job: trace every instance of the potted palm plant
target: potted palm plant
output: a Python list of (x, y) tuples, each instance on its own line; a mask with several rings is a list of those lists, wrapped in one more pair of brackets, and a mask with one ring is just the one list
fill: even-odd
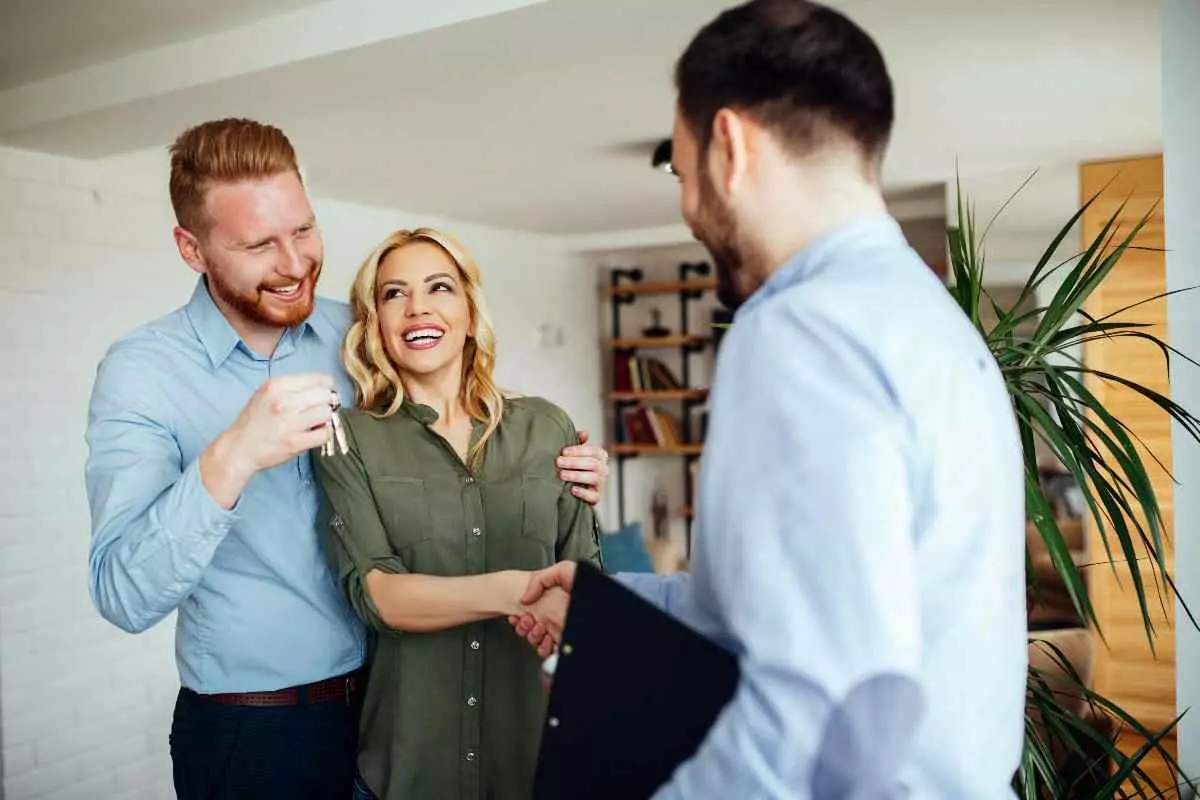
[[(1133, 432), (1110, 412), (1087, 384), (1095, 380), (1115, 382), (1145, 397), (1180, 424), (1187, 434), (1200, 442), (1200, 420), (1164, 395), (1119, 375), (1089, 367), (1078, 354), (1081, 345), (1104, 338), (1136, 337), (1158, 348), (1164, 357), (1197, 364), (1127, 316), (1139, 306), (1166, 296), (1151, 297), (1100, 319), (1085, 313), (1085, 303), (1134, 243), (1149, 214), (1129, 230), (1119, 230), (1120, 208), (1081, 251), (1058, 263), (1055, 255), (1096, 197), (1087, 200), (1051, 241), (1013, 302), (1002, 306), (987, 295), (984, 279), (984, 246), (990, 223), (981, 232), (959, 185), (957, 193), (957, 223), (948, 229), (952, 296), (981, 333), (1002, 370), (1011, 397), (1024, 451), (1027, 514), (1081, 622), (1104, 634), (1086, 591), (1084, 568), (1072, 556), (1039, 476), (1038, 443), (1048, 449), (1074, 480), (1083, 499), (1084, 512), (1108, 556), (1089, 570), (1116, 564), (1128, 569), (1147, 635), (1153, 648), (1152, 603), (1175, 603), (1174, 585), (1166, 563), (1162, 512)], [(1153, 753), (1178, 775), (1178, 764), (1161, 742), (1179, 720), (1161, 730), (1150, 730), (1116, 703), (1091, 689), (1056, 643), (1030, 633), (1030, 646), (1046, 655), (1039, 667), (1031, 660), (1028, 685), (1025, 745), (1014, 788), (1024, 799), (1160, 797), (1176, 786), (1157, 786), (1143, 767)], [(1141, 743), (1134, 749), (1118, 749), (1115, 742), (1119, 730)], [(1061, 277), (1048, 302), (1039, 302), (1039, 290), (1046, 290)], [(1027, 570), (1031, 594), (1038, 591), (1034, 569)], [(1197, 623), (1183, 603), (1190, 625)], [(1074, 764), (1074, 771), (1063, 771), (1065, 762)]]

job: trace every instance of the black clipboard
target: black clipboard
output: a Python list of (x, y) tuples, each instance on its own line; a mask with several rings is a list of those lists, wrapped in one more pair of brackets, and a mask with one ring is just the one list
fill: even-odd
[(534, 782), (534, 800), (634, 800), (649, 797), (672, 776), (676, 767), (696, 752), (715, 720), (734, 695), (741, 675), (735, 655), (689, 628), (589, 564), (581, 563), (578, 567), (550, 695)]

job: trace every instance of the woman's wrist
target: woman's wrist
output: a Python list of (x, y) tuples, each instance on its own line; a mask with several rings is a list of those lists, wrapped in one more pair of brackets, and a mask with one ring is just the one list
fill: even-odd
[(492, 589), (490, 593), (489, 610), (497, 616), (505, 617), (523, 613), (525, 609), (520, 600), (526, 589), (532, 573), (527, 571), (517, 570), (506, 570), (491, 574), (492, 582)]

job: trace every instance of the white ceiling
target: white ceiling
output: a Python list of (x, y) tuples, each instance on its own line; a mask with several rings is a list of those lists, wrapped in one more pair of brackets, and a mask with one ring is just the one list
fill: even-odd
[[(153, 0), (97, 0), (93, 3), (20, 0), (15, 26), (4, 25), (0, 54), (61, 18), (66, 7), (106, 8), (112, 21), (142, 13), (136, 26), (94, 24), (85, 56), (70, 35), (53, 36), (22, 69), (26, 78), (73, 72), (0, 92), (0, 143), (83, 157), (99, 157), (167, 143), (182, 128), (198, 120), (235, 113), (278, 123), (296, 142), (314, 190), (324, 195), (512, 228), (559, 234), (586, 234), (677, 223), (674, 182), (649, 168), (647, 143), (669, 133), (673, 98), (670, 67), (692, 34), (730, 0), (440, 0), (435, 4), (377, 0), (331, 0), (316, 5), (287, 0), (205, 0), (204, 10), (228, 29), (202, 28), (197, 4), (174, 3), (172, 18), (145, 15)], [(1041, 196), (1019, 204), (1009, 215), (1011, 225), (1037, 227), (1066, 218), (1077, 194), (1074, 164), (1082, 160), (1157, 151), (1161, 145), (1158, 3), (1153, 0), (905, 0), (843, 0), (836, 2), (879, 40), (897, 86), (898, 120), (884, 179), (895, 190), (953, 180), (956, 162), (984, 208), (999, 201), (1030, 170), (1040, 167)], [(179, 44), (155, 52), (137, 49), (173, 41)], [(95, 63), (121, 52), (126, 56), (117, 63)], [(12, 0), (0, 0), (7, 24)], [(0, 83), (11, 83), (6, 59)], [(272, 9), (287, 13), (275, 19), (262, 16)]]
[(319, 2), (321, 0), (204, 0), (200, 2), (185, 0), (0, 0), (0, 90), (120, 58), (129, 54), (237, 27)]

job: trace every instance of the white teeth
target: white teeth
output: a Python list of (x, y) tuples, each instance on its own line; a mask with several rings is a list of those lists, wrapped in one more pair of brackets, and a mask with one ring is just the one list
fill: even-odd
[(299, 283), (286, 287), (280, 287), (268, 290), (271, 292), (276, 294), (287, 295), (293, 294), (299, 289), (300, 285)]
[(404, 340), (409, 343), (426, 340), (439, 340), (443, 337), (444, 332), (431, 329), (422, 329), (404, 334)]

